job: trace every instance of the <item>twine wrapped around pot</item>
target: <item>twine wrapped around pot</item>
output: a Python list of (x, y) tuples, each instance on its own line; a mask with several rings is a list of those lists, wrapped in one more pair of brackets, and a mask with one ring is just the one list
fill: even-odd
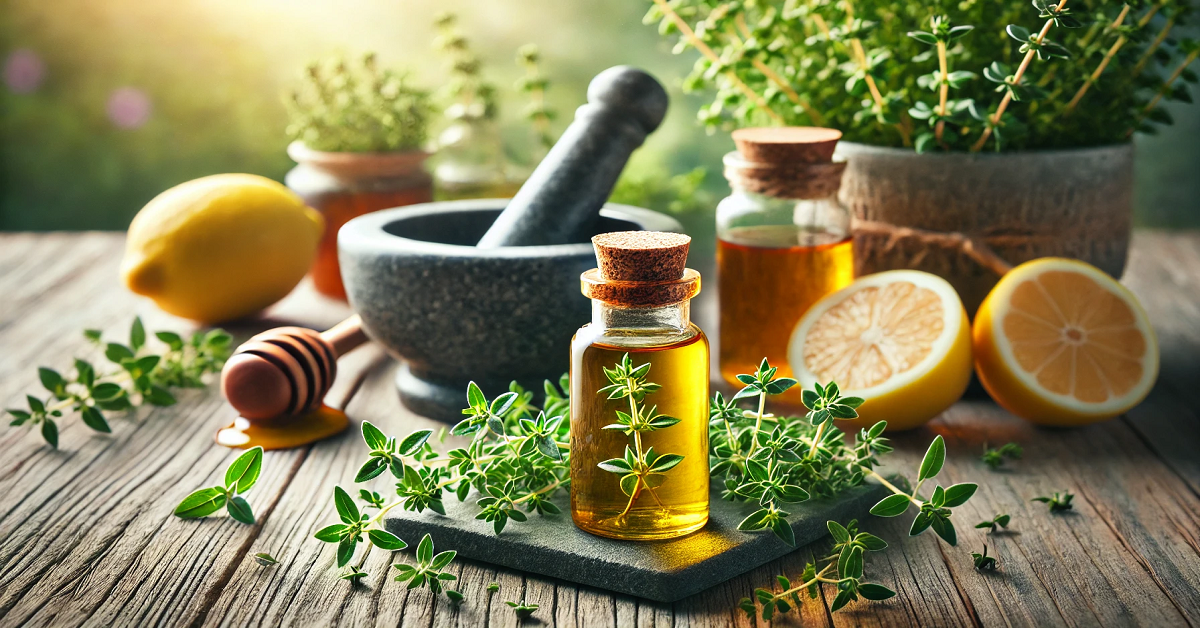
[(854, 212), (856, 271), (859, 275), (899, 268), (919, 269), (944, 277), (957, 289), (969, 313), (973, 313), (1006, 268), (1038, 257), (1057, 256), (1081, 259), (1119, 278), (1125, 264), (1131, 228), (1133, 148), (1131, 144), (1072, 150), (987, 154), (944, 154), (918, 155), (910, 150), (883, 148), (842, 142), (837, 153), (848, 162), (839, 197)]

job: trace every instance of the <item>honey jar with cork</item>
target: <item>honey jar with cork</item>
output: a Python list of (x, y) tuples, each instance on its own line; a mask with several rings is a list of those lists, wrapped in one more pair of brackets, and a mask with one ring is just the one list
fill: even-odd
[[(833, 153), (841, 134), (838, 130), (811, 127), (743, 128), (732, 133), (737, 150), (724, 156), (725, 173), (733, 192), (719, 203), (716, 213), (717, 260), (720, 318), (719, 368), (723, 379), (739, 389), (738, 373), (753, 373), (764, 356), (780, 369), (780, 376), (791, 377), (787, 359), (789, 340), (800, 317), (819, 299), (848, 285), (854, 279), (850, 212), (836, 199), (845, 164), (833, 161)], [(798, 388), (781, 395), (780, 401), (800, 405)]]

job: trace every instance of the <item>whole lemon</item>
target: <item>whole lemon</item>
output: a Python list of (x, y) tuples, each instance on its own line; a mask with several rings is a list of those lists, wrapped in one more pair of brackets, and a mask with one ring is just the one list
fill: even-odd
[(130, 226), (121, 271), (126, 286), (134, 293), (150, 297), (165, 312), (204, 323), (227, 321), (256, 313), (286, 296), (305, 275), (313, 261), (323, 229), (323, 218), (286, 187), (265, 177), (248, 174), (222, 174), (200, 178), (172, 187), (151, 200), (135, 217)]

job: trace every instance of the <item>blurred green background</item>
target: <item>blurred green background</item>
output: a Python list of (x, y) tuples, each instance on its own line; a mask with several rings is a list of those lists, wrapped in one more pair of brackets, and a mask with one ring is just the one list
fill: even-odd
[[(382, 65), (410, 68), (420, 84), (435, 90), (444, 74), (442, 61), (432, 50), (434, 14), (444, 10), (458, 11), (462, 28), (485, 60), (484, 74), (501, 88), (504, 133), (517, 162), (529, 151), (530, 133), (520, 114), (525, 99), (512, 85), (522, 71), (513, 60), (518, 46), (532, 42), (542, 47), (544, 71), (553, 82), (547, 98), (560, 111), (556, 132), (569, 122), (592, 76), (609, 65), (630, 64), (649, 69), (669, 88), (673, 101), (667, 120), (635, 157), (631, 167), (682, 173), (701, 165), (709, 170), (706, 187), (720, 197), (725, 190), (719, 157), (733, 146), (727, 135), (707, 135), (695, 122), (695, 112), (705, 98), (681, 94), (678, 83), (694, 62), (694, 53), (671, 56), (669, 43), (641, 22), (646, 0), (392, 0), (5, 0), (0, 18), (0, 57), (4, 62), (4, 85), (0, 87), (0, 230), (124, 229), (140, 207), (163, 189), (189, 179), (220, 172), (253, 172), (280, 180), (293, 163), (284, 154), (286, 122), (281, 94), (296, 81), (304, 63), (314, 58), (377, 51)], [(1157, 137), (1138, 137), (1137, 224), (1172, 228), (1200, 226), (1200, 110), (1176, 103), (1170, 108), (1177, 125)], [(699, 211), (683, 218), (687, 225), (704, 234), (712, 212)]]

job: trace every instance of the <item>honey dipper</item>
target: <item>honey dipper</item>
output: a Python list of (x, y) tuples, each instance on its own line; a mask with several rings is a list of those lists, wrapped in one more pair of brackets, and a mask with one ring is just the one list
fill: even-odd
[(251, 421), (262, 421), (280, 417), (300, 415), (318, 408), (336, 377), (337, 358), (364, 343), (367, 339), (362, 329), (362, 321), (357, 314), (323, 332), (299, 327), (280, 327), (255, 335), (237, 349), (224, 366), (221, 378), (222, 392), (230, 404), (245, 418)]

